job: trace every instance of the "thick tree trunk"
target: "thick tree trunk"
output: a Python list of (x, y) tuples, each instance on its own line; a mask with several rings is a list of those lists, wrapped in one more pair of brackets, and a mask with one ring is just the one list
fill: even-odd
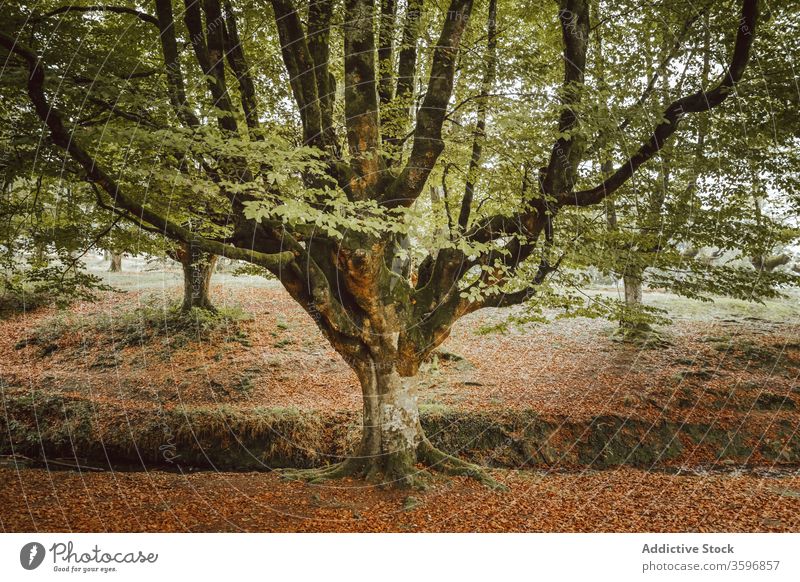
[(401, 376), (391, 360), (383, 360), (379, 358), (359, 359), (351, 364), (360, 381), (363, 397), (363, 417), (362, 436), (356, 451), (343, 462), (318, 469), (304, 470), (284, 470), (284, 476), (315, 482), (349, 476), (362, 477), (372, 483), (387, 487), (405, 486), (424, 487), (430, 475), (420, 464), (430, 469), (448, 474), (469, 476), (492, 488), (504, 489), (503, 485), (498, 483), (479, 466), (461, 460), (434, 447), (427, 438), (421, 425), (414, 378)]
[(109, 272), (122, 272), (122, 253), (111, 253), (110, 259), (110, 263)]
[(184, 277), (184, 297), (181, 309), (187, 312), (193, 308), (198, 308), (215, 311), (210, 298), (210, 283), (218, 257), (202, 251), (194, 247), (184, 244), (177, 250), (176, 255), (182, 266)]
[(425, 439), (419, 419), (418, 399), (413, 387), (413, 379), (401, 377), (393, 365), (370, 360), (366, 362), (358, 362), (353, 366), (361, 383), (363, 399), (363, 421), (362, 438), (356, 455), (352, 460), (370, 480), (385, 482), (414, 482), (418, 457), (418, 449)]

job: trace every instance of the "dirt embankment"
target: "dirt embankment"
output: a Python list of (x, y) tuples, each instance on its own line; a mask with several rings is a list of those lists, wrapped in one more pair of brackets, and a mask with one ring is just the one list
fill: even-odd
[[(290, 409), (211, 407), (178, 407), (167, 410), (155, 408), (135, 410), (102, 403), (39, 393), (4, 400), (0, 430), (0, 452), (33, 458), (96, 466), (213, 468), (219, 470), (267, 470), (279, 467), (309, 467), (339, 460), (358, 442), (361, 415), (353, 411), (325, 412)], [(578, 420), (544, 415), (528, 410), (474, 412), (423, 409), (421, 423), (436, 446), (461, 457), (490, 466), (512, 468), (602, 468), (624, 465), (651, 468), (721, 464), (788, 466), (800, 464), (800, 433), (795, 412), (776, 412), (736, 422), (683, 423), (665, 419), (659, 421), (611, 414)]]

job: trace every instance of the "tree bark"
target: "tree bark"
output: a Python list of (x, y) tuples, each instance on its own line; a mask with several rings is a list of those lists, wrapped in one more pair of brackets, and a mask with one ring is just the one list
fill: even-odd
[(644, 321), (638, 321), (639, 317), (637, 314), (643, 302), (643, 278), (644, 270), (639, 268), (628, 268), (623, 274), (623, 280), (625, 299), (625, 305), (620, 322), (620, 326), (622, 334), (627, 334), (648, 333), (652, 331), (651, 325)]
[(403, 376), (398, 368), (396, 358), (391, 349), (384, 353), (375, 354), (374, 344), (371, 351), (364, 347), (369, 356), (349, 359), (349, 352), (334, 345), (345, 357), (358, 377), (362, 390), (363, 410), (361, 439), (354, 453), (342, 462), (318, 469), (283, 470), (283, 474), (288, 478), (316, 482), (344, 477), (361, 477), (372, 483), (387, 487), (425, 487), (430, 474), (422, 465), (433, 470), (453, 475), (465, 475), (473, 478), (490, 488), (504, 489), (503, 485), (497, 482), (479, 466), (463, 461), (436, 448), (427, 438), (421, 424), (414, 376)]
[(357, 452), (353, 460), (369, 480), (384, 483), (401, 482), (411, 484), (415, 479), (418, 448), (425, 438), (419, 419), (418, 399), (411, 378), (402, 378), (392, 364), (370, 359), (365, 362), (358, 362), (353, 365), (362, 387), (363, 405), (363, 417), (362, 438)]
[(122, 272), (122, 253), (114, 253), (112, 252), (110, 256), (110, 263), (109, 272)]
[(642, 280), (641, 273), (625, 273), (623, 278), (626, 306), (634, 308), (642, 303), (643, 296), (642, 285)]
[(216, 311), (210, 299), (210, 282), (218, 259), (217, 255), (209, 254), (187, 244), (182, 244), (178, 249), (175, 254), (182, 266), (184, 277), (184, 297), (181, 309), (187, 311), (197, 308)]

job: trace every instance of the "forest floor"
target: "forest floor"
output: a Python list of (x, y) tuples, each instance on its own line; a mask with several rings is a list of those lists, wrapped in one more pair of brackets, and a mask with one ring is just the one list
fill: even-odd
[[(126, 293), (106, 293), (98, 303), (81, 302), (64, 311), (44, 309), (0, 321), (0, 373), (6, 434), (20, 434), (28, 441), (24, 463), (13, 445), (0, 465), (0, 525), (3, 530), (155, 531), (800, 531), (800, 410), (800, 304), (797, 297), (760, 305), (728, 300), (701, 304), (654, 291), (647, 294), (648, 304), (667, 309), (674, 323), (662, 329), (662, 344), (645, 348), (616, 341), (613, 322), (575, 318), (512, 329), (504, 334), (482, 333), (482, 329), (505, 320), (507, 310), (484, 310), (461, 320), (416, 382), (422, 409), (443, 431), (456, 430), (459, 418), (530, 414), (560, 427), (610, 418), (637, 421), (649, 433), (649, 427), (701, 427), (727, 436), (723, 449), (738, 447), (736, 463), (703, 449), (703, 434), (661, 464), (661, 453), (638, 468), (620, 466), (625, 460), (566, 468), (542, 456), (544, 467), (522, 470), (495, 469), (495, 476), (511, 488), (508, 493), (494, 493), (461, 478), (436, 479), (427, 492), (388, 491), (349, 481), (320, 486), (286, 482), (269, 473), (153, 470), (88, 472), (36, 468), (35, 449), (43, 445), (51, 417), (37, 415), (37, 402), (91, 402), (91, 420), (68, 418), (56, 447), (73, 446), (85, 423), (87, 440), (105, 439), (114, 425), (173, 412), (220, 410), (231, 416), (262, 408), (283, 414), (357, 417), (362, 403), (354, 374), (325, 341), (308, 316), (277, 285), (216, 274), (212, 296), (224, 316), (187, 329), (163, 310), (164, 301), (180, 298), (177, 274), (142, 272), (110, 276)], [(514, 469), (520, 458), (465, 450), (452, 452)], [(327, 440), (324, 433), (311, 443), (293, 442), (297, 449)], [(64, 417), (68, 408), (57, 405), (49, 413)], [(613, 295), (613, 288), (593, 292)]]
[[(694, 415), (723, 414), (734, 409), (759, 409), (761, 403), (737, 401), (771, 394), (792, 399), (800, 363), (800, 299), (761, 305), (725, 300), (703, 305), (658, 293), (648, 293), (648, 303), (668, 308), (674, 323), (663, 331), (667, 344), (652, 350), (614, 340), (615, 323), (578, 317), (514, 330), (504, 334), (480, 333), (481, 329), (504, 320), (506, 310), (485, 309), (460, 320), (419, 382), (421, 404), (464, 410), (532, 408), (540, 412), (580, 416), (622, 411), (659, 417), (671, 409), (684, 420)], [(329, 345), (308, 315), (279, 288), (272, 285), (260, 288), (216, 287), (213, 293), (217, 305), (234, 313), (203, 338), (161, 321), (159, 330), (152, 330), (152, 319), (164, 319), (163, 296), (178, 301), (180, 288), (107, 294), (98, 303), (80, 302), (64, 312), (46, 309), (0, 321), (0, 372), (6, 385), (39, 388), (102, 400), (112, 400), (131, 407), (161, 404), (223, 404), (235, 407), (269, 406), (319, 410), (361, 410), (361, 394), (354, 373)], [(705, 394), (690, 406), (679, 400), (690, 387), (695, 397), (699, 386)]]
[(400, 532), (445, 531), (482, 532), (539, 531), (552, 532), (727, 532), (800, 531), (800, 475), (775, 477), (735, 474), (675, 475), (624, 468), (611, 470), (558, 473), (495, 471), (494, 476), (508, 485), (509, 492), (493, 492), (466, 478), (441, 478), (426, 491), (384, 490), (348, 480), (320, 486), (283, 481), (272, 473), (226, 473), (204, 472), (185, 474), (157, 471), (90, 473), (36, 469), (0, 469), (0, 528), (4, 531), (92, 531), (127, 532), (214, 531)]

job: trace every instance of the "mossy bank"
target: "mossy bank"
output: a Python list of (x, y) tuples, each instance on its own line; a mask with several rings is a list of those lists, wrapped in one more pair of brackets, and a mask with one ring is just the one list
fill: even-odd
[[(94, 401), (36, 391), (23, 394), (5, 391), (0, 419), (0, 454), (39, 460), (59, 460), (63, 463), (108, 468), (176, 467), (228, 470), (269, 470), (274, 468), (321, 466), (341, 459), (358, 444), (362, 416), (355, 411), (321, 412), (287, 408), (247, 408), (222, 406), (122, 407), (115, 403)], [(604, 468), (626, 465), (649, 469), (712, 464), (735, 465), (800, 465), (800, 436), (797, 413), (792, 410), (764, 411), (737, 418), (700, 423), (609, 414), (582, 419), (543, 416), (532, 410), (469, 412), (423, 407), (420, 420), (432, 443), (451, 454), (489, 466), (512, 468), (548, 468), (553, 469)]]

